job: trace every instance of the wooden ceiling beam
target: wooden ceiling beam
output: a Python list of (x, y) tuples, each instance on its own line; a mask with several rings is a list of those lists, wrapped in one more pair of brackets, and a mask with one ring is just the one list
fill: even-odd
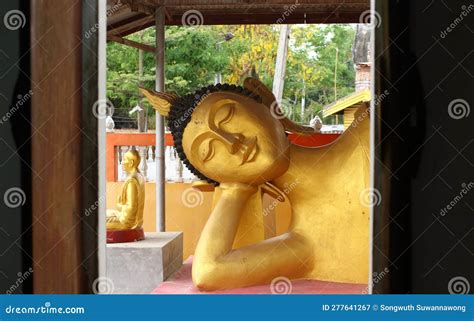
[[(258, 15), (236, 14), (223, 16), (221, 15), (204, 15), (204, 21), (205, 25), (218, 25), (241, 24), (273, 24), (277, 23), (278, 19), (282, 18), (281, 14), (264, 14)], [(358, 21), (359, 15), (351, 14), (340, 14), (337, 16), (334, 14), (306, 14), (306, 18), (302, 12), (301, 14), (294, 14), (284, 19), (284, 23), (293, 24), (316, 23), (357, 23)], [(117, 28), (110, 28), (109, 34), (117, 35), (122, 37), (131, 34), (140, 30), (145, 29), (154, 25), (153, 16), (148, 19), (144, 19), (137, 23), (124, 24)], [(180, 15), (172, 14), (170, 20), (168, 16), (165, 23), (168, 25), (182, 25), (182, 16)]]
[(148, 52), (155, 53), (156, 51), (156, 47), (134, 41), (127, 39), (119, 37), (120, 36), (109, 35), (107, 38), (108, 41), (111, 41), (119, 43), (125, 45)]
[(123, 36), (130, 34), (129, 30), (134, 30), (133, 32), (141, 30), (149, 27), (154, 24), (154, 16), (151, 15), (137, 14), (137, 17), (133, 17), (126, 20), (127, 21), (120, 22), (107, 26), (108, 31), (108, 35)]
[(361, 13), (371, 8), (368, 0), (347, 0), (341, 4), (334, 0), (324, 0), (317, 2), (309, 0), (301, 0), (296, 4), (288, 5), (288, 0), (267, 1), (263, 0), (214, 0), (207, 2), (192, 0), (122, 0), (132, 11), (128, 14), (124, 13), (111, 16), (107, 34), (122, 37), (154, 25), (154, 9), (160, 5), (165, 5), (166, 25), (182, 25), (182, 17), (185, 12), (191, 9), (198, 10), (203, 17), (203, 25), (264, 24), (276, 24), (281, 23), (290, 24), (319, 23), (323, 24), (334, 23), (359, 23)]

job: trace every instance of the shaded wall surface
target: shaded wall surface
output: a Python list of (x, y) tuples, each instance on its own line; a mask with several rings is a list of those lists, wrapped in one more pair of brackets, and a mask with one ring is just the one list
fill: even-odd
[(474, 290), (474, 264), (472, 258), (474, 251), (473, 215), (474, 207), (474, 146), (473, 142), (474, 74), (473, 34), (474, 30), (474, 4), (462, 1), (377, 1), (376, 11), (380, 16), (380, 23), (375, 30), (375, 97), (383, 97), (376, 106), (375, 129), (375, 187), (381, 192), (381, 203), (375, 208), (374, 237), (374, 273), (390, 270), (375, 283), (374, 293), (465, 293)]

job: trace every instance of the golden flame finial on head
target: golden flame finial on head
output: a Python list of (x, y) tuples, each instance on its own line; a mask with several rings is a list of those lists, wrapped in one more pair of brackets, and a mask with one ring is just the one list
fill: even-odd
[(172, 104), (175, 100), (179, 98), (179, 97), (176, 93), (172, 92), (165, 93), (157, 92), (153, 90), (149, 90), (145, 88), (139, 87), (140, 90), (148, 100), (155, 110), (156, 110), (163, 116), (168, 116)]

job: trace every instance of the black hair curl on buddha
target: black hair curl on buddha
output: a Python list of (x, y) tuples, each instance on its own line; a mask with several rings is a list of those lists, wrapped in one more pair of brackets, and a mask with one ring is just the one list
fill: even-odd
[(244, 88), (240, 86), (225, 84), (218, 84), (216, 85), (210, 85), (206, 87), (203, 87), (192, 94), (188, 94), (173, 101), (168, 117), (168, 127), (170, 128), (173, 138), (175, 147), (179, 157), (188, 169), (199, 178), (215, 186), (219, 186), (219, 183), (207, 177), (196, 169), (190, 162), (183, 151), (182, 141), (184, 130), (191, 119), (191, 116), (194, 110), (201, 101), (209, 94), (217, 92), (231, 92), (250, 97), (261, 103), (262, 99), (258, 96)]

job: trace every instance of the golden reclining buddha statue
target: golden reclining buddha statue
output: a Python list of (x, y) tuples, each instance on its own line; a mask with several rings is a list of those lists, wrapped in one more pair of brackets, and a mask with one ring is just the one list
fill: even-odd
[[(255, 78), (247, 78), (243, 87), (233, 85), (219, 84), (203, 88), (192, 94), (180, 97), (173, 93), (162, 93), (140, 88), (155, 109), (167, 118), (178, 154), (184, 163), (195, 175), (211, 184), (219, 185), (222, 193), (201, 234), (194, 256), (192, 271), (193, 282), (200, 290), (212, 290), (268, 284), (276, 277), (315, 279), (340, 282), (367, 283), (368, 277), (369, 208), (360, 201), (360, 192), (369, 186), (369, 120), (360, 113), (367, 115), (366, 106), (356, 113), (356, 118), (362, 119), (356, 126), (352, 126), (333, 144), (317, 148), (300, 147), (289, 143), (286, 132), (292, 132), (307, 135), (316, 132), (313, 128), (299, 125), (282, 116), (274, 96), (267, 87)], [(238, 248), (232, 248), (243, 210), (250, 197), (264, 184), (281, 192), (291, 185), (292, 189), (285, 195), (291, 203), (292, 218), (289, 230), (284, 234)]]

